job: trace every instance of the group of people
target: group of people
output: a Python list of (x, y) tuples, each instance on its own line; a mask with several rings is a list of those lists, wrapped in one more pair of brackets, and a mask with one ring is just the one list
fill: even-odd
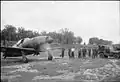
[(80, 48), (78, 51), (78, 58), (83, 58), (87, 57), (96, 58), (98, 57), (98, 52), (97, 48), (87, 48), (89, 49), (85, 48)]
[[(68, 50), (68, 54), (69, 58), (75, 58), (75, 51), (79, 52), (77, 54), (78, 59), (79, 58), (87, 58), (85, 57), (97, 58), (98, 56), (98, 49), (96, 48), (86, 48), (84, 47), (79, 49), (75, 49), (75, 47), (70, 48)], [(61, 56), (63, 59), (64, 55), (65, 49), (63, 48), (62, 47), (62, 52)]]

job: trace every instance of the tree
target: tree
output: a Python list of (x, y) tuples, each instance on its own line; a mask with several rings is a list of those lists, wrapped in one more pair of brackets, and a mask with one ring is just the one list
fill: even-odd
[(33, 37), (40, 36), (40, 33), (36, 31), (33, 32)]
[(17, 34), (19, 39), (26, 38), (26, 37), (30, 38), (35, 37), (40, 35), (37, 31), (27, 30), (24, 29), (26, 28), (20, 27), (19, 26)]
[(79, 36), (75, 38), (77, 39), (75, 41), (79, 44), (81, 44), (82, 40), (83, 39)]
[(18, 33), (18, 39), (26, 38), (27, 36), (26, 37), (26, 32), (25, 28), (21, 27), (18, 27), (17, 31), (18, 29), (17, 35)]
[[(21, 27), (19, 27), (17, 28), (11, 25), (5, 25), (5, 27), (2, 31), (1, 29), (1, 36), (2, 40), (5, 39), (11, 41), (17, 41), (23, 38), (29, 37), (30, 38), (42, 35), (43, 36), (51, 36), (54, 40), (56, 42), (64, 44), (73, 44), (75, 39), (76, 39), (76, 37), (75, 37), (73, 32), (68, 29), (69, 28), (60, 29), (59, 32), (54, 31), (56, 32), (51, 32), (47, 33), (46, 31), (41, 31), (43, 32), (39, 33), (36, 31), (26, 30), (25, 28)], [(77, 41), (79, 43), (83, 42), (82, 41), (82, 38), (81, 37), (77, 37)]]
[(64, 28), (66, 29), (60, 29), (60, 33), (62, 34), (62, 39), (63, 43), (68, 44), (72, 44), (74, 41), (74, 34), (71, 30), (70, 32), (68, 28)]
[(29, 30), (27, 30), (26, 33), (26, 37), (32, 38), (34, 35), (33, 36), (33, 31)]
[(5, 25), (5, 27), (2, 31), (1, 33), (2, 35), (2, 39), (5, 39), (9, 41), (14, 40), (16, 40), (16, 27), (15, 27), (11, 25)]
[(47, 34), (47, 32), (46, 31), (42, 31), (41, 34), (42, 36), (46, 36)]

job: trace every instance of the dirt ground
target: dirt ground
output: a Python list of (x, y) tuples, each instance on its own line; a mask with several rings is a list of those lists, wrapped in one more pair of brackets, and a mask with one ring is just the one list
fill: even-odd
[(64, 58), (60, 58), (59, 55), (60, 55), (60, 51), (54, 51), (53, 53), (54, 58), (52, 61), (48, 61), (47, 59), (47, 55), (45, 53), (41, 53), (41, 55), (39, 56), (31, 56), (33, 55), (27, 56), (30, 62), (26, 63), (22, 63), (21, 58), (22, 57), (13, 58), (1, 59), (1, 81), (4, 82), (120, 82), (120, 60), (114, 59), (103, 59), (99, 58), (93, 59), (89, 58), (83, 59), (78, 59), (76, 54), (76, 58), (72, 59), (69, 59), (67, 55), (67, 52), (65, 52), (65, 56)]

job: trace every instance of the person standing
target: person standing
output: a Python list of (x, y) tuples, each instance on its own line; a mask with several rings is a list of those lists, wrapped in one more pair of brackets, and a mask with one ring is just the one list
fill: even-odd
[(74, 58), (74, 54), (75, 48), (76, 47), (71, 48), (71, 57)]
[(82, 56), (82, 48), (78, 49), (78, 58), (81, 58)]
[(86, 57), (89, 57), (89, 51), (87, 47), (86, 50)]
[(88, 52), (89, 59), (91, 56), (91, 49), (89, 47)]
[(92, 59), (93, 57), (93, 49), (91, 47), (90, 52)]
[(95, 58), (99, 57), (98, 56), (98, 50), (99, 49), (95, 48)]
[(87, 57), (86, 56), (86, 49), (85, 46), (82, 50), (83, 54), (83, 58)]
[(71, 57), (71, 48), (68, 49), (68, 55), (70, 59)]
[(64, 55), (65, 49), (63, 48), (62, 47), (62, 52), (61, 56), (63, 59)]
[(98, 52), (97, 48), (93, 48), (93, 53), (92, 58), (97, 58)]
[(92, 58), (95, 58), (95, 49), (93, 47), (92, 51), (93, 50)]

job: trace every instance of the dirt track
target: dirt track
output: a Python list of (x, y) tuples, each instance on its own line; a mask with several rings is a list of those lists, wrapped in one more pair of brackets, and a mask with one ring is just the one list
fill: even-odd
[(2, 60), (1, 65), (2, 65), (1, 70), (1, 78), (3, 82), (115, 82), (120, 81), (120, 60), (108, 59), (99, 59), (101, 58), (93, 59), (79, 59), (77, 58), (73, 59), (69, 59), (66, 55), (63, 59), (58, 56), (54, 56), (54, 58), (52, 61), (48, 61), (46, 56), (42, 55), (40, 56), (28, 56), (29, 60), (29, 63), (23, 64), (25, 63), (22, 63), (20, 58), (9, 58), (6, 60)]

